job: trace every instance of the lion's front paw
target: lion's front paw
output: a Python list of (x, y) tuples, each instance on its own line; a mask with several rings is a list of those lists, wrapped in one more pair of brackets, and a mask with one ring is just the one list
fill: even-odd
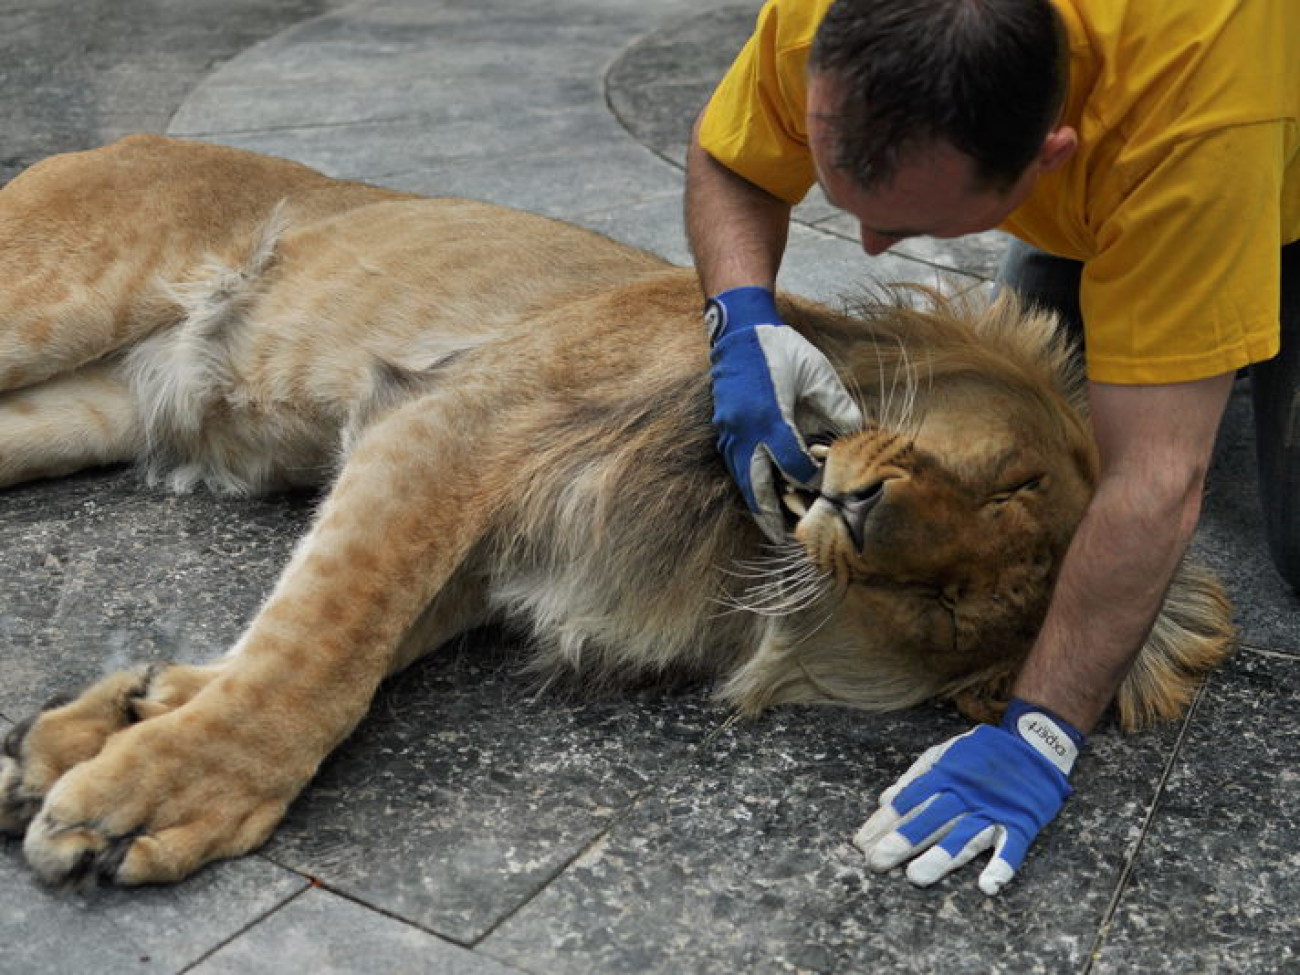
[(220, 723), (202, 720), (184, 709), (116, 734), (96, 757), (73, 768), (56, 783), (26, 832), (23, 848), (29, 864), (48, 883), (87, 886), (102, 883), (129, 885), (178, 881), (209, 861), (246, 853), (267, 839), (306, 777), (289, 775), (276, 756), (229, 739)]
[(94, 756), (112, 734), (135, 721), (132, 704), (146, 693), (154, 672), (153, 668), (143, 668), (115, 674), (97, 683), (80, 696), (60, 695), (49, 701), (36, 713), (23, 720), (6, 735), (0, 761), (0, 832), (20, 835), (37, 812), (44, 797), (63, 774), (77, 764)]
[(97, 755), (111, 736), (135, 724), (168, 712), (191, 698), (215, 674), (215, 668), (155, 665), (116, 673), (91, 686), (79, 696), (62, 695), (46, 703), (41, 710), (19, 723), (5, 737), (0, 764), (0, 832), (20, 836), (38, 811), (46, 795), (67, 771)]

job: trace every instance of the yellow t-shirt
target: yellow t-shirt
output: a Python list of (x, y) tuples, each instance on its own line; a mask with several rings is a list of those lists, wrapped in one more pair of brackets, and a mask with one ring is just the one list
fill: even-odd
[[(1085, 262), (1080, 298), (1087, 329), (1088, 373), (1097, 382), (1164, 383), (1205, 378), (1274, 356), (1279, 348), (1279, 246), (1300, 239), (1300, 8), (1299, 0), (1054, 0), (1066, 25), (1070, 46), (1070, 85), (1063, 121), (1079, 133), (1079, 151), (1062, 167), (1042, 176), (1027, 201), (1009, 217), (1002, 228), (1049, 252)], [(721, 163), (782, 199), (796, 203), (815, 182), (805, 125), (806, 65), (813, 36), (830, 0), (767, 0), (754, 33), (710, 101), (701, 126), (700, 145)]]

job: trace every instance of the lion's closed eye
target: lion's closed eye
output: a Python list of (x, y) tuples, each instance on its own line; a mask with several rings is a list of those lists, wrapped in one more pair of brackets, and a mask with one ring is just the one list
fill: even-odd
[(1017, 481), (1009, 486), (995, 492), (987, 499), (986, 504), (1004, 504), (1016, 497), (1031, 492), (1040, 492), (1045, 485), (1046, 478), (1045, 474), (1036, 474)]

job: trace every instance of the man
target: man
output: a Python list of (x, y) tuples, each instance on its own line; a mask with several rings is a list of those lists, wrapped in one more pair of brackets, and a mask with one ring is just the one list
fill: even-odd
[(771, 298), (793, 205), (817, 181), (830, 201), (859, 219), (863, 250), (876, 255), (908, 236), (950, 237), (1000, 226), (1036, 248), (1014, 247), (1002, 277), (1030, 299), (1054, 306), (1084, 329), (1092, 422), (1102, 464), (1098, 488), (1066, 556), (1048, 613), (1000, 727), (984, 726), (930, 750), (889, 791), (856, 840), (877, 870), (903, 864), (913, 883), (931, 883), (992, 847), (979, 887), (994, 894), (1012, 878), (1030, 844), (1067, 798), (1073, 761), (1138, 652), (1195, 528), (1215, 435), (1237, 369), (1252, 364), (1263, 496), (1273, 556), (1287, 581), (1300, 584), (1300, 523), (1290, 502), (1300, 487), (1300, 448), (1291, 429), (1300, 419), (1300, 283), (1300, 235), (1300, 4), (1287, 0), (799, 0), (768, 0), (751, 39), (702, 113), (688, 158), (687, 223), (699, 275), (707, 296), (719, 446), (761, 526), (779, 536), (778, 481), (815, 479), (804, 436), (857, 423), (857, 412), (821, 355), (781, 323)]

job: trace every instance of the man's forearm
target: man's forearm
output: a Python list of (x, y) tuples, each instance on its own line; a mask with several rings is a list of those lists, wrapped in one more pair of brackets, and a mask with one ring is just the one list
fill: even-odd
[(1109, 705), (1145, 640), (1197, 524), (1205, 472), (1232, 376), (1166, 387), (1093, 389), (1093, 421), (1103, 461), (1103, 478), (1067, 552), (1044, 625), (1014, 688), (1014, 695), (1048, 708), (1082, 731), (1089, 731)]
[(773, 289), (786, 242), (791, 209), (789, 205), (727, 169), (702, 150), (694, 133), (687, 154), (685, 206), (688, 240), (705, 295), (713, 295), (732, 288), (755, 285)]
[(1046, 707), (1085, 733), (1091, 730), (1116, 693), (1145, 640), (1189, 540), (1177, 528), (1178, 517), (1159, 522), (1145, 515), (1135, 516), (1123, 498), (1099, 493), (1079, 526), (1062, 569), (1047, 618), (1015, 686), (1014, 695)]

